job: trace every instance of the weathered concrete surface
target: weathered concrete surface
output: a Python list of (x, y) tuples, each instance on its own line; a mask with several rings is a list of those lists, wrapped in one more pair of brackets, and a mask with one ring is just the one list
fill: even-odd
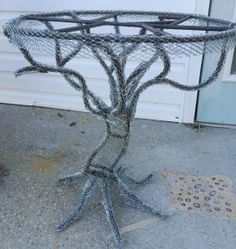
[[(10, 105), (0, 105), (0, 249), (36, 249), (73, 248), (86, 249), (95, 248), (99, 249), (114, 248), (111, 232), (107, 223), (102, 206), (93, 203), (85, 212), (81, 219), (62, 233), (55, 232), (55, 227), (72, 208), (78, 199), (84, 182), (75, 183), (68, 185), (59, 185), (55, 182), (60, 176), (77, 171), (82, 168), (89, 154), (102, 137), (104, 128), (103, 122), (86, 113), (65, 111), (31, 107), (22, 107)], [(199, 131), (181, 124), (140, 120), (134, 120), (131, 141), (128, 153), (122, 163), (128, 168), (127, 172), (134, 176), (139, 177), (152, 171), (180, 172), (186, 175), (209, 177), (217, 175), (229, 179), (232, 183), (232, 195), (235, 195), (236, 181), (236, 130), (232, 129), (212, 128), (203, 128)], [(124, 249), (157, 249), (236, 249), (236, 219), (233, 215), (229, 217), (212, 215), (205, 212), (195, 212), (180, 210), (174, 215), (164, 220), (134, 210), (123, 203), (121, 198), (114, 198), (113, 202), (116, 215), (123, 235)], [(165, 179), (157, 177), (153, 183), (139, 190), (139, 196), (157, 206), (173, 205), (163, 198), (166, 188)], [(236, 209), (232, 201), (230, 209)]]

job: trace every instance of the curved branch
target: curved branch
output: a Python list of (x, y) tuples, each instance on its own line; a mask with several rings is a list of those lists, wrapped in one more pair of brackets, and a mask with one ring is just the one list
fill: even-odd
[[(60, 65), (60, 64), (62, 60), (62, 56), (61, 51), (60, 44), (57, 38), (54, 38), (55, 44), (55, 54), (57, 66)], [(52, 30), (50, 31), (54, 30), (54, 27), (47, 21), (40, 21), (49, 29), (47, 30)]]
[[(124, 71), (127, 60), (128, 55), (134, 51), (139, 45), (138, 43), (136, 46), (129, 46), (127, 47), (123, 46), (123, 51), (118, 55), (116, 55), (114, 51), (108, 46), (104, 44), (99, 44), (99, 46), (93, 46), (93, 45), (89, 43), (87, 44), (86, 44), (92, 51), (94, 55), (104, 69), (108, 77), (110, 85), (110, 97), (112, 105), (113, 113), (119, 113), (121, 110), (124, 102), (122, 95), (123, 89), (122, 91), (122, 86), (121, 82), (125, 82), (125, 78)], [(110, 68), (107, 64), (100, 53), (99, 54), (99, 50), (105, 54), (110, 58), (111, 62)], [(113, 75), (114, 70), (115, 70), (118, 79), (117, 82)]]
[[(63, 58), (62, 57), (61, 48), (59, 40), (56, 38), (54, 38), (55, 44), (55, 54), (57, 66), (63, 67), (61, 66), (63, 66), (77, 55), (81, 49), (83, 45), (82, 43), (78, 41), (78, 45), (73, 51)], [(42, 21), (46, 26), (49, 30), (55, 30), (52, 24), (51, 24), (47, 21)], [(67, 16), (69, 16), (73, 19), (78, 19), (76, 15), (72, 13), (70, 13), (72, 14)]]
[(118, 56), (120, 59), (123, 67), (125, 67), (127, 62), (128, 56), (137, 49), (140, 45), (141, 44), (136, 43), (138, 44), (129, 45), (131, 46), (125, 46), (124, 44), (123, 50)]
[(164, 66), (162, 72), (151, 80), (148, 81), (142, 84), (134, 93), (132, 98), (127, 105), (128, 112), (130, 112), (133, 116), (134, 114), (139, 97), (141, 93), (149, 87), (160, 82), (160, 80), (161, 80), (169, 73), (171, 65), (169, 56), (168, 55), (164, 48), (158, 47), (157, 48), (160, 52), (159, 54)]
[(150, 59), (139, 64), (135, 69), (130, 75), (126, 81), (126, 96), (128, 100), (131, 97), (135, 90), (137, 88), (140, 81), (142, 79), (146, 72), (151, 66), (158, 58), (160, 53), (159, 50), (156, 50), (154, 54)]
[(153, 79), (148, 81), (139, 87), (134, 94), (133, 98), (131, 101), (128, 105), (128, 111), (134, 115), (134, 114), (139, 96), (144, 91), (149, 87), (156, 84), (168, 84), (181, 90), (191, 91), (198, 90), (209, 85), (210, 84), (218, 77), (221, 71), (225, 61), (227, 55), (227, 51), (226, 46), (223, 46), (222, 49), (219, 60), (217, 64), (216, 68), (207, 80), (206, 79), (203, 83), (189, 86), (180, 83), (173, 80), (164, 77), (167, 75), (170, 70), (170, 60), (165, 50), (162, 51), (161, 56), (162, 62), (163, 60), (164, 67), (163, 71), (156, 77)]
[(160, 52), (159, 54), (164, 66), (163, 70), (160, 74), (153, 78), (154, 79), (149, 80), (141, 85), (137, 90), (135, 94), (139, 95), (145, 90), (149, 87), (155, 84), (160, 81), (160, 79), (164, 78), (168, 73), (169, 73), (171, 65), (170, 59), (167, 53), (164, 48), (160, 47), (157, 47), (157, 48)]
[[(83, 46), (83, 43), (78, 41), (78, 47), (74, 48), (76, 49), (70, 53), (64, 58), (62, 58), (60, 64), (58, 65), (62, 67), (63, 66), (72, 59), (79, 53)], [(70, 16), (72, 19), (77, 20), (78, 20), (78, 18), (76, 14), (72, 12), (69, 14), (67, 15)], [(82, 33), (84, 33), (83, 29), (81, 32)], [(80, 24), (77, 25), (80, 26)]]
[[(107, 109), (103, 109), (103, 107), (107, 107), (105, 103), (97, 96), (94, 95), (88, 88), (86, 84), (85, 80), (82, 75), (75, 71), (67, 68), (56, 67), (52, 66), (48, 66), (44, 64), (35, 61), (27, 49), (23, 48), (20, 49), (25, 58), (29, 61), (31, 65), (37, 69), (37, 71), (55, 72), (61, 73), (65, 78), (66, 80), (69, 77), (73, 76), (78, 80), (79, 84), (76, 82), (72, 80), (67, 80), (70, 85), (76, 90), (81, 91), (82, 91), (83, 99), (85, 106), (85, 108), (92, 112), (93, 114), (100, 115), (106, 118), (106, 115)], [(94, 105), (95, 103), (96, 109), (92, 107), (89, 101), (92, 101)], [(102, 107), (101, 105), (102, 102)]]
[(125, 74), (124, 72), (127, 61), (128, 56), (140, 45), (138, 44), (126, 47), (125, 46), (120, 54), (115, 54), (115, 53), (112, 48), (103, 43), (102, 45), (102, 43), (98, 45), (99, 49), (103, 49), (103, 51), (108, 57), (111, 61), (111, 65), (109, 69), (111, 74), (115, 71), (117, 78), (118, 84), (118, 90), (119, 102), (117, 107), (113, 109), (112, 114), (115, 115), (120, 114), (125, 107), (126, 100), (125, 93), (125, 88), (126, 84), (125, 78)]
[(98, 48), (103, 50), (103, 51), (108, 57), (111, 61), (111, 65), (109, 71), (111, 72), (110, 75), (112, 75), (113, 71), (115, 71), (117, 78), (116, 87), (117, 91), (116, 95), (117, 93), (118, 99), (117, 97), (118, 102), (116, 108), (115, 107), (112, 111), (113, 114), (119, 114), (122, 110), (125, 104), (124, 99), (123, 89), (124, 75), (124, 67), (122, 67), (122, 62), (120, 62), (117, 56), (111, 47), (107, 46), (104, 44), (99, 44)]
[[(55, 51), (57, 68), (52, 66), (48, 66), (44, 64), (35, 61), (29, 52), (26, 48), (20, 48), (21, 51), (23, 55), (38, 72), (44, 71), (49, 72), (49, 71), (54, 72), (58, 72), (62, 74), (63, 76), (67, 81), (75, 90), (82, 91), (83, 93), (83, 97), (84, 103), (86, 108), (96, 115), (100, 115), (106, 118), (106, 113), (107, 113), (109, 109), (105, 103), (106, 102), (102, 101), (99, 97), (94, 94), (88, 89), (84, 79), (83, 76), (76, 72), (72, 70), (63, 68), (60, 66), (62, 66), (76, 55), (75, 51), (70, 54), (66, 58), (62, 59), (61, 48), (58, 39), (54, 39), (55, 41)], [(54, 28), (49, 22), (45, 21), (42, 21), (49, 30), (53, 30)], [(79, 84), (72, 79), (71, 80), (71, 75), (77, 78), (77, 80), (81, 83)], [(96, 107), (96, 109), (92, 107), (90, 103), (89, 102), (89, 98)], [(21, 68), (20, 72), (21, 73), (29, 69), (28, 68), (23, 70)], [(18, 74), (15, 74), (19, 76), (19, 71)], [(32, 72), (33, 70), (30, 69)]]
[(104, 69), (108, 77), (110, 86), (110, 97), (113, 109), (114, 108), (116, 108), (119, 104), (119, 98), (118, 94), (119, 90), (115, 79), (112, 74), (113, 68), (108, 66), (105, 61), (99, 53), (97, 49), (91, 45), (91, 47), (90, 47), (94, 55), (97, 59), (98, 61)]
[[(58, 67), (62, 67), (70, 60), (77, 55), (80, 50), (82, 47), (82, 45), (78, 47), (64, 58), (62, 58), (62, 56), (60, 42), (55, 37), (55, 49), (56, 63)], [(101, 99), (94, 95), (91, 91), (87, 89), (88, 96), (91, 97), (91, 101), (95, 104), (97, 108), (101, 111), (107, 112), (108, 108), (105, 103)], [(66, 79), (69, 84), (77, 90), (81, 90), (81, 87), (78, 86), (76, 82), (72, 79), (70, 75), (66, 73), (62, 73), (63, 77)], [(43, 22), (49, 30), (54, 30), (54, 27), (48, 22), (47, 21), (43, 21)], [(87, 101), (87, 106), (91, 112), (99, 114), (98, 113), (98, 112), (90, 106), (89, 101)], [(71, 19), (77, 19), (77, 16), (72, 14), (69, 16), (73, 18)]]
[(226, 49), (223, 49), (221, 53), (220, 58), (217, 64), (216, 68), (209, 78), (202, 83), (200, 84), (193, 85), (187, 86), (173, 80), (171, 80), (167, 78), (165, 78), (158, 83), (162, 84), (168, 84), (172, 86), (181, 90), (190, 91), (198, 90), (207, 86), (217, 79), (216, 78), (219, 76), (225, 61), (227, 53)]
[(78, 45), (74, 51), (73, 51), (64, 58), (62, 59), (59, 65), (60, 66), (62, 67), (63, 66), (72, 59), (79, 53), (83, 46), (83, 44), (78, 42)]
[[(88, 89), (87, 90), (88, 96), (90, 97), (93, 104), (101, 111), (105, 114), (109, 114), (111, 112), (111, 108), (108, 107), (105, 103), (100, 97), (95, 95), (93, 92)], [(72, 78), (70, 74), (63, 74), (63, 75), (66, 80), (72, 87), (77, 84)], [(95, 112), (94, 114), (96, 114)], [(81, 91), (81, 88), (80, 89)]]
[(47, 73), (47, 71), (45, 70), (39, 70), (33, 66), (25, 66), (27, 67), (23, 67), (15, 71), (15, 77), (18, 77), (26, 73), (27, 73), (34, 72), (32, 73), (38, 72), (43, 73)]

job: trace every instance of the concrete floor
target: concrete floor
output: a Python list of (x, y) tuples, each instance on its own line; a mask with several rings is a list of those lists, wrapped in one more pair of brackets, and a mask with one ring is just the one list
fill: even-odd
[[(129, 150), (122, 163), (127, 169), (127, 173), (133, 176), (139, 177), (152, 171), (156, 171), (156, 178), (151, 184), (136, 190), (139, 196), (155, 206), (166, 208), (175, 208), (176, 212), (165, 220), (137, 211), (125, 205), (121, 198), (113, 198), (113, 204), (124, 242), (123, 249), (223, 249), (236, 249), (236, 243), (236, 133), (236, 129), (230, 129), (203, 127), (199, 130), (180, 124), (142, 120), (135, 120), (133, 124), (131, 141)], [(55, 181), (61, 176), (75, 172), (82, 168), (89, 154), (103, 136), (104, 127), (103, 122), (86, 113), (31, 107), (24, 107), (1, 104), (0, 109), (0, 249), (49, 249), (60, 248), (97, 249), (114, 248), (111, 231), (106, 221), (103, 208), (97, 204), (91, 204), (80, 220), (61, 233), (55, 232), (55, 227), (74, 206), (79, 197), (83, 186), (83, 182), (59, 185)], [(217, 207), (210, 212), (198, 207), (191, 209), (185, 209), (185, 204), (175, 202), (175, 192), (178, 187), (178, 179), (185, 179), (183, 178), (208, 182), (216, 176), (221, 180), (228, 181), (228, 190), (222, 192), (223, 198), (228, 199), (228, 214), (222, 211)], [(192, 188), (187, 180), (179, 185), (184, 196), (184, 188), (189, 189), (191, 195), (198, 193), (197, 186)], [(207, 188), (199, 191), (208, 191)]]

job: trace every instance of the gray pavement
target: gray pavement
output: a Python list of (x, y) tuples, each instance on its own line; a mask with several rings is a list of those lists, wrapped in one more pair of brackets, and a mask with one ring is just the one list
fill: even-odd
[[(199, 130), (182, 124), (141, 120), (133, 121), (131, 141), (128, 152), (122, 163), (127, 169), (127, 173), (138, 178), (152, 171), (156, 171), (156, 177), (152, 183), (136, 191), (139, 196), (154, 206), (166, 208), (175, 208), (176, 212), (165, 220), (135, 210), (125, 205), (122, 199), (114, 193), (113, 204), (124, 242), (124, 249), (222, 249), (236, 249), (236, 241), (236, 129), (229, 129), (204, 127)], [(76, 172), (83, 167), (88, 156), (103, 136), (104, 128), (103, 122), (87, 113), (76, 112), (34, 107), (26, 107), (0, 104), (0, 249), (52, 249), (56, 248), (101, 249), (114, 249), (112, 235), (106, 220), (103, 208), (98, 203), (91, 204), (80, 220), (63, 232), (59, 233), (55, 231), (56, 225), (72, 210), (80, 195), (84, 182), (58, 185), (56, 181), (60, 176)], [(231, 187), (223, 191), (222, 197), (229, 201), (228, 214), (215, 207), (215, 211), (207, 212), (200, 208), (184, 209), (186, 203), (178, 206), (175, 202), (175, 191), (178, 187), (178, 179), (179, 175), (194, 181), (203, 179), (207, 183), (216, 176), (220, 179), (218, 184), (225, 179)], [(184, 196), (184, 188), (189, 189), (191, 195), (209, 190), (191, 188), (189, 181), (185, 181), (179, 185)]]

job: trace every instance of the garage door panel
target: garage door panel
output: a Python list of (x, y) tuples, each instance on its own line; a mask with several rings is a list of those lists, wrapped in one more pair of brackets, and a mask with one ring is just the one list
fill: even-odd
[[(17, 90), (1, 89), (2, 94), (0, 96), (0, 102), (6, 103), (17, 104), (20, 102), (24, 105), (42, 106), (54, 108), (81, 111), (86, 111), (84, 107), (82, 99), (75, 95), (64, 95), (53, 94), (46, 92), (36, 92)], [(180, 106), (176, 105), (172, 105), (160, 104), (155, 106), (151, 103), (147, 103), (139, 103), (138, 105), (136, 117), (139, 118), (143, 118), (157, 120), (157, 116), (159, 120), (172, 121), (179, 122), (181, 113), (180, 110)]]
[[(0, 89), (4, 89), (15, 90), (13, 89), (22, 90), (36, 92), (46, 92), (55, 94), (59, 94), (76, 95), (81, 96), (81, 94), (76, 91), (70, 86), (66, 83), (64, 79), (54, 74), (48, 75), (50, 74), (44, 75), (46, 76), (40, 75), (38, 78), (38, 75), (27, 75), (20, 77), (16, 80), (14, 76), (10, 73), (2, 73), (1, 78), (0, 85)], [(176, 105), (176, 103), (180, 102), (182, 98), (182, 92), (165, 86), (155, 86), (144, 93), (141, 97), (141, 102), (144, 102), (156, 104), (167, 104)], [(89, 83), (90, 89), (93, 89), (93, 92), (102, 97), (108, 98), (109, 94), (109, 88), (107, 82), (102, 80), (92, 79), (86, 79)]]
[[(13, 75), (13, 72), (21, 67), (28, 65), (28, 63), (17, 49), (10, 45), (8, 41), (2, 34), (2, 25), (9, 19), (22, 14), (36, 12), (75, 9), (79, 10), (98, 9), (104, 10), (108, 9), (112, 10), (121, 9), (130, 10), (134, 9), (139, 10), (162, 11), (184, 12), (195, 13), (197, 1), (204, 1), (202, 0), (181, 0), (175, 1), (165, 0), (129, 1), (125, 0), (115, 1), (106, 0), (94, 1), (91, 7), (91, 2), (70, 0), (64, 1), (50, 1), (46, 0), (36, 1), (24, 0), (18, 1), (0, 0), (0, 102), (53, 107), (58, 108), (76, 110), (84, 110), (81, 94), (76, 92), (72, 87), (68, 85), (62, 77), (56, 74), (29, 74), (16, 79)], [(185, 94), (180, 91), (167, 86), (160, 85), (151, 88), (144, 92), (141, 97), (138, 106), (137, 117), (180, 122), (182, 118), (183, 106)], [(85, 75), (90, 87), (100, 96), (105, 98), (108, 103), (109, 89), (106, 74), (94, 59), (76, 59), (67, 64), (67, 66), (80, 72)], [(188, 77), (189, 59), (179, 59), (172, 61), (171, 72), (168, 77), (184, 83), (188, 84)], [(151, 78), (157, 74), (162, 70), (162, 63), (158, 62), (153, 65), (150, 70), (143, 79), (143, 81)], [(47, 64), (54, 63), (55, 59), (51, 56), (34, 53), (34, 56), (41, 62)], [(126, 70), (126, 75), (129, 75), (138, 63), (137, 61), (130, 61)]]
[(131, 1), (123, 0), (117, 1), (103, 0), (95, 1), (91, 2), (78, 0), (56, 1), (58, 2), (45, 0), (37, 1), (25, 0), (17, 1), (1, 0), (0, 5), (0, 9), (10, 12), (11, 11), (23, 12), (44, 11), (49, 11), (74, 9), (83, 10), (97, 9), (98, 10), (134, 10), (132, 9), (139, 10), (147, 10), (152, 11), (156, 10), (163, 11), (174, 11), (178, 12), (179, 11), (192, 12), (195, 10), (196, 0), (181, 0), (175, 1), (161, 0), (155, 1), (151, 0), (141, 1), (129, 0)]
[[(63, 78), (58, 75), (60, 74), (50, 73), (45, 75), (37, 73), (22, 76), (17, 79), (13, 76), (13, 72), (18, 69), (29, 64), (19, 53), (0, 53), (0, 72), (2, 72), (1, 81), (1, 87), (8, 87), (12, 89), (15, 87), (19, 89), (23, 87), (26, 91), (29, 87), (30, 90), (41, 91), (43, 86), (44, 91), (52, 92), (60, 94), (64, 92), (72, 95), (74, 90), (67, 90), (72, 88), (64, 82)], [(105, 74), (94, 60), (88, 59), (81, 59), (78, 64), (77, 60), (72, 60), (70, 67), (77, 70), (84, 75), (85, 75), (89, 86), (99, 96), (108, 97), (109, 93), (107, 78)], [(140, 97), (140, 101), (153, 102), (156, 104), (161, 103), (180, 103), (183, 97), (183, 92), (176, 89), (161, 85), (162, 86), (154, 86), (144, 92)], [(187, 80), (183, 78), (183, 73), (185, 73), (183, 63), (179, 68), (177, 63), (173, 65), (173, 69), (170, 74), (170, 78), (177, 80)], [(52, 58), (47, 56), (39, 56), (38, 60), (48, 65)], [(150, 72), (150, 76), (146, 77), (150, 78), (154, 72)], [(157, 69), (161, 70), (161, 65), (159, 65)]]

